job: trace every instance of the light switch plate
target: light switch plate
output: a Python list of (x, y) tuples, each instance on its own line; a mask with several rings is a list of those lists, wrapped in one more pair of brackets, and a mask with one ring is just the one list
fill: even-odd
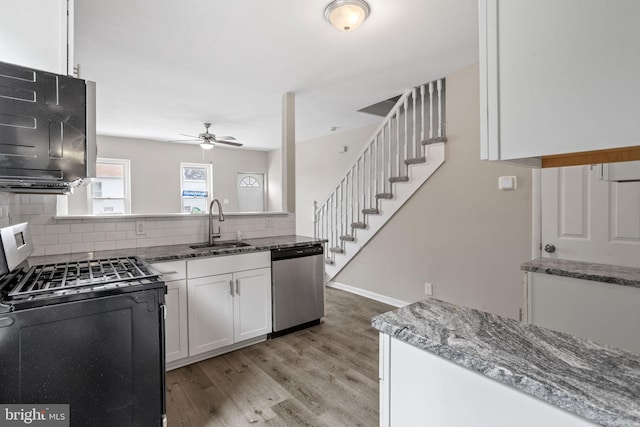
[(515, 176), (500, 176), (498, 181), (499, 187), (498, 185), (499, 190), (515, 190), (517, 187), (517, 177)]

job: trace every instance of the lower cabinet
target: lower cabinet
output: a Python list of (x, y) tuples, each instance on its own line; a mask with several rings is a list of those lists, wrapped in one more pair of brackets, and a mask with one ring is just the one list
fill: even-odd
[(189, 352), (191, 356), (213, 350), (263, 335), (271, 332), (271, 307), (270, 268), (257, 269), (192, 279), (188, 283), (189, 321)]
[(173, 261), (167, 262), (152, 264), (152, 267), (162, 274), (164, 280), (167, 288), (167, 293), (165, 297), (165, 307), (166, 311), (165, 328), (165, 340), (166, 362), (172, 362), (189, 356), (188, 344), (188, 333), (186, 263), (185, 261)]
[(533, 324), (554, 330), (567, 333), (601, 343), (624, 349), (636, 353), (640, 353), (640, 336), (637, 331), (640, 320), (640, 289), (636, 287), (539, 273), (527, 273), (528, 287), (528, 321)]
[(167, 287), (165, 333), (166, 363), (172, 368), (209, 357), (207, 353), (212, 352), (211, 356), (225, 352), (224, 348), (266, 335), (272, 331), (272, 321), (270, 252), (253, 253), (157, 263), (151, 265), (162, 274)]

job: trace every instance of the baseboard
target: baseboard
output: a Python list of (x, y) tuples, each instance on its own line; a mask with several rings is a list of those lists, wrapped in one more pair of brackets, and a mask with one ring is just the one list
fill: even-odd
[(333, 281), (329, 281), (326, 286), (333, 288), (342, 290), (358, 295), (380, 302), (396, 307), (402, 307), (410, 304), (410, 303), (373, 292), (340, 283)]

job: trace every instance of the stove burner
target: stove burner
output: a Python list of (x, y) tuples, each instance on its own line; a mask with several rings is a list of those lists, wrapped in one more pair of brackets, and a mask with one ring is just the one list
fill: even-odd
[(142, 279), (155, 278), (158, 274), (149, 270), (146, 265), (134, 257), (117, 257), (104, 259), (40, 265), (32, 267), (27, 271), (15, 277), (18, 283), (7, 295), (11, 298), (17, 298), (35, 295), (52, 294), (65, 294), (67, 290), (82, 288), (103, 288), (107, 285), (116, 286), (125, 285), (132, 281), (138, 282)]

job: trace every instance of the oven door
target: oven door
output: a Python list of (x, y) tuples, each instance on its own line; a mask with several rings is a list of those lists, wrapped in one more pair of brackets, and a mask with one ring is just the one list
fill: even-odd
[(161, 426), (164, 409), (163, 316), (161, 305), (164, 301), (163, 289), (151, 289), (137, 292), (22, 310), (0, 316), (0, 402), (22, 404), (70, 404), (71, 425), (114, 426)]

